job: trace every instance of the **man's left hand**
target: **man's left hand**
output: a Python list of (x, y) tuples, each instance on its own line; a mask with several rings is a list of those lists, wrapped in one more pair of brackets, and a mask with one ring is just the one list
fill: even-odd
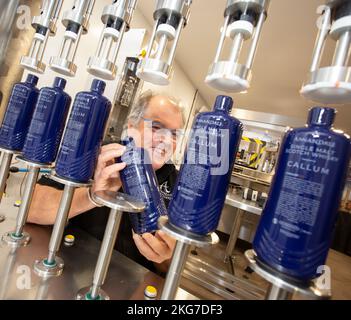
[(136, 245), (141, 254), (149, 260), (154, 262), (160, 264), (172, 258), (173, 251), (175, 246), (176, 240), (170, 237), (161, 231), (157, 231), (155, 236), (149, 233), (146, 233), (142, 235), (133, 234), (133, 238)]

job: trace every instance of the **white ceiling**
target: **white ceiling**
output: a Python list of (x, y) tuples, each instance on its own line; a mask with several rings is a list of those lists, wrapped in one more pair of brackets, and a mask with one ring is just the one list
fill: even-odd
[[(237, 94), (233, 96), (237, 107), (251, 110), (292, 116), (305, 119), (308, 109), (315, 104), (305, 100), (299, 95), (299, 91), (309, 69), (314, 45), (317, 34), (316, 20), (318, 16), (316, 12), (319, 5), (323, 4), (324, 0), (272, 0), (262, 34), (253, 70), (252, 86), (247, 94)], [(213, 90), (204, 83), (208, 68), (214, 58), (220, 35), (219, 31), (224, 21), (223, 13), (225, 8), (226, 0), (193, 0), (189, 24), (183, 32), (177, 51), (177, 60), (190, 79), (208, 104), (212, 105), (215, 98), (220, 92)], [(336, 126), (351, 134), (351, 105), (337, 106), (339, 112)], [(141, 11), (149, 22), (153, 24), (152, 14), (155, 8), (155, 0), (141, 0), (138, 5)], [(334, 46), (331, 42), (326, 51), (326, 57), (330, 59), (334, 50)]]

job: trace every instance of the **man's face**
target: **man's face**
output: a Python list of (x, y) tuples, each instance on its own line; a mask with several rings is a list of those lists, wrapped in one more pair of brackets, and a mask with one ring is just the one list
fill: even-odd
[(134, 139), (137, 145), (144, 148), (149, 152), (154, 170), (158, 170), (169, 160), (170, 160), (176, 149), (179, 138), (179, 135), (183, 126), (183, 121), (181, 111), (177, 105), (176, 105), (166, 97), (160, 96), (156, 96), (151, 99), (143, 118), (137, 126), (133, 126), (129, 125), (129, 133)]

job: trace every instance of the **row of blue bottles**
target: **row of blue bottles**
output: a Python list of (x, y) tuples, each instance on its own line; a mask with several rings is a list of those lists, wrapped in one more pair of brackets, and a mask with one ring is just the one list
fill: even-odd
[(215, 231), (218, 225), (228, 188), (238, 146), (240, 142), (243, 129), (242, 123), (238, 120), (230, 115), (233, 105), (233, 99), (227, 96), (218, 96), (215, 103), (213, 111), (199, 114), (196, 118), (192, 129), (192, 133), (184, 159), (184, 163), (181, 167), (177, 181), (173, 192), (173, 196), (168, 209), (170, 223), (187, 231), (200, 235), (206, 235), (211, 232)]
[(126, 150), (121, 158), (116, 159), (116, 162), (125, 162), (127, 166), (125, 169), (120, 172), (120, 178), (122, 183), (123, 191), (132, 196), (145, 203), (146, 207), (143, 213), (130, 213), (129, 216), (134, 232), (138, 234), (149, 233), (153, 233), (158, 229), (157, 222), (159, 217), (167, 214), (166, 207), (160, 193), (156, 175), (152, 166), (150, 158), (147, 151), (145, 149), (137, 147), (133, 139), (128, 137), (121, 142), (122, 145), (126, 146)]
[(253, 247), (257, 255), (258, 262), (269, 270), (277, 273), (281, 276), (294, 281), (307, 282), (318, 276), (318, 268), (325, 264), (329, 248), (331, 244), (333, 232), (337, 217), (339, 205), (350, 159), (351, 151), (350, 138), (341, 132), (332, 129), (336, 111), (331, 108), (316, 107), (310, 110), (307, 127), (290, 130), (285, 136), (282, 144), (275, 175), (268, 200), (263, 212), (253, 243)]
[(92, 84), (91, 91), (78, 93), (75, 98), (66, 128), (61, 147), (58, 154), (56, 164), (56, 172), (58, 176), (70, 180), (81, 183), (87, 183), (93, 176), (101, 145), (108, 120), (112, 104), (103, 94), (106, 86), (106, 82), (95, 79)]
[(45, 87), (40, 90), (39, 96), (25, 142), (23, 150), (23, 157), (29, 161), (41, 164), (51, 164), (55, 161), (62, 136), (71, 101), (71, 97), (66, 93), (64, 91), (66, 84), (66, 80), (56, 76), (53, 87)]
[(9, 102), (4, 117), (0, 130), (0, 147), (12, 151), (21, 152), (23, 148), (32, 117), (37, 101), (39, 93), (39, 90), (36, 86), (38, 82), (38, 77), (29, 73), (25, 82), (14, 84), (9, 100)]

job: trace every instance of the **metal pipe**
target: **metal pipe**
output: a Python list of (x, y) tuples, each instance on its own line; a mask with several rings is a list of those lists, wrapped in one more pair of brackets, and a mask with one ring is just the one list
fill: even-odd
[(240, 231), (242, 220), (243, 214), (244, 216), (244, 211), (240, 209), (238, 209), (235, 215), (233, 224), (228, 243), (226, 248), (224, 262), (227, 263), (229, 262), (229, 258), (230, 258), (234, 250)]
[(64, 189), (57, 215), (52, 233), (50, 240), (49, 247), (49, 254), (46, 260), (46, 264), (54, 264), (55, 262), (56, 254), (59, 249), (62, 239), (67, 220), (68, 220), (68, 216), (71, 206), (75, 190), (75, 187), (66, 185)]
[(227, 16), (226, 16), (224, 25), (222, 31), (220, 41), (217, 50), (216, 55), (214, 61), (214, 63), (217, 63), (219, 61), (224, 44), (226, 38), (227, 28), (228, 30), (228, 25), (230, 17), (229, 15)]
[(186, 20), (183, 16), (180, 22), (177, 30), (176, 37), (174, 41), (173, 45), (171, 49), (168, 61), (168, 65), (171, 66), (173, 65), (173, 63), (175, 56), (176, 51), (180, 37), (183, 27), (186, 21)]
[(331, 16), (331, 11), (330, 7), (326, 7), (325, 9), (323, 21), (321, 28), (319, 32), (314, 50), (311, 68), (310, 67), (310, 72), (315, 72), (319, 67), (321, 59), (325, 44), (325, 40), (329, 33), (330, 24)]
[(256, 53), (258, 48), (258, 44), (263, 27), (263, 25), (266, 19), (266, 12), (262, 11), (259, 17), (259, 18), (252, 41), (250, 50), (248, 54), (246, 65), (247, 68), (250, 69), (254, 66), (253, 65)]
[(234, 36), (233, 43), (229, 60), (233, 62), (238, 62), (238, 61), (241, 51), (244, 42), (244, 38), (242, 34), (243, 33), (239, 33)]
[(3, 153), (2, 160), (0, 168), (0, 203), (5, 189), (12, 160), (13, 156), (13, 153), (1, 152)]
[(185, 265), (187, 257), (189, 253), (190, 249), (190, 245), (180, 241), (177, 241), (170, 265), (164, 285), (161, 297), (161, 300), (171, 300), (175, 298), (179, 284), (181, 279), (181, 275)]
[(337, 45), (335, 53), (333, 59), (333, 66), (346, 66), (348, 62), (350, 54), (351, 35), (351, 31), (346, 31), (348, 32), (343, 33), (337, 42)]
[(91, 290), (91, 298), (96, 300), (99, 296), (99, 292), (101, 287), (104, 283), (106, 277), (112, 254), (116, 240), (122, 217), (122, 213), (114, 209), (111, 209), (108, 221), (105, 232), (94, 273), (92, 289)]
[(148, 46), (147, 51), (145, 58), (146, 59), (150, 58), (153, 46), (156, 36), (157, 31), (157, 27), (158, 27), (156, 23), (155, 22), (154, 26), (150, 40), (150, 42)]
[(158, 49), (156, 54), (155, 57), (156, 60), (161, 60), (164, 53), (165, 52), (168, 41), (168, 39), (166, 35), (162, 35), (160, 39)]
[(14, 236), (19, 238), (23, 236), (23, 229), (25, 224), (27, 220), (30, 207), (32, 200), (40, 169), (37, 167), (33, 167), (29, 166), (29, 171), (25, 186), (24, 194), (22, 200), (22, 201), (17, 218), (16, 228), (15, 231)]
[(277, 286), (272, 284), (268, 290), (266, 296), (265, 300), (291, 300), (293, 294), (288, 291)]

